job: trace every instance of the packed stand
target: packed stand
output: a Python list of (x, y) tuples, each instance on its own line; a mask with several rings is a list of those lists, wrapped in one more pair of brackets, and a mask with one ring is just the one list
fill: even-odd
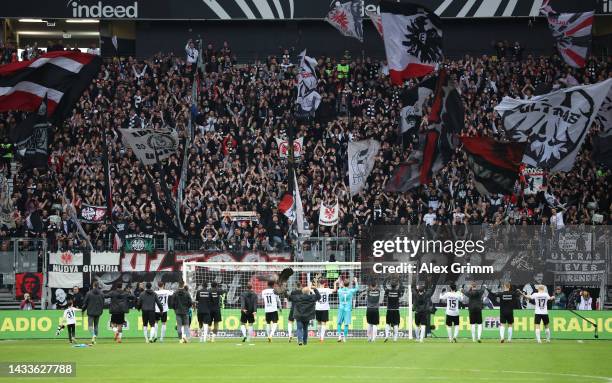
[[(360, 237), (366, 225), (374, 223), (405, 224), (477, 224), (508, 225), (549, 223), (561, 210), (565, 224), (590, 223), (594, 214), (603, 214), (605, 224), (612, 224), (612, 207), (609, 194), (612, 173), (591, 162), (589, 139), (571, 172), (548, 176), (548, 191), (534, 196), (480, 197), (471, 181), (462, 150), (458, 150), (450, 163), (426, 186), (404, 193), (385, 193), (384, 188), (395, 168), (409, 157), (413, 143), (402, 146), (398, 132), (398, 116), (404, 89), (391, 86), (385, 62), (348, 56), (339, 58), (319, 57), (319, 92), (323, 98), (313, 121), (296, 127), (296, 137), (304, 137), (303, 157), (297, 162), (299, 187), (309, 228), (321, 236)], [(14, 192), (10, 199), (16, 227), (0, 227), (1, 237), (45, 236), (51, 249), (68, 249), (84, 245), (62, 199), (62, 191), (77, 209), (83, 204), (105, 205), (102, 131), (106, 133), (112, 174), (113, 224), (83, 224), (96, 250), (111, 249), (114, 231), (120, 228), (121, 234), (165, 232), (177, 238), (175, 231), (167, 226), (151, 194), (163, 195), (161, 182), (176, 196), (189, 120), (192, 84), (198, 52), (190, 42), (180, 54), (157, 54), (149, 59), (119, 58), (105, 61), (98, 78), (83, 95), (72, 116), (54, 131), (48, 171), (36, 170), (13, 174)], [(274, 137), (285, 137), (293, 119), (297, 54), (287, 50), (262, 62), (238, 64), (228, 43), (220, 49), (209, 43), (203, 49), (204, 75), (200, 82), (200, 98), (188, 160), (188, 176), (180, 213), (191, 250), (287, 250), (292, 242), (288, 221), (276, 208), (287, 187), (287, 163), (280, 159)], [(546, 86), (558, 87), (598, 82), (610, 77), (611, 60), (591, 57), (583, 70), (571, 69), (557, 56), (533, 58), (516, 45), (500, 43), (494, 55), (448, 60), (444, 63), (461, 94), (465, 105), (465, 135), (502, 136), (500, 119), (493, 108), (505, 96), (528, 98)], [(145, 127), (174, 129), (182, 140), (178, 152), (159, 166), (143, 168), (130, 149), (121, 144), (119, 127), (138, 129)], [(375, 137), (382, 145), (374, 169), (364, 190), (351, 198), (348, 191), (347, 166), (347, 142)], [(333, 204), (337, 197), (341, 208), (339, 227), (317, 227), (320, 203)], [(257, 211), (257, 221), (232, 222), (223, 211)], [(33, 232), (26, 221), (30, 213), (40, 209), (44, 228), (40, 233)], [(4, 114), (0, 120), (0, 130), (3, 135), (22, 118), (19, 114)], [(153, 174), (154, 185), (146, 181), (145, 170)], [(420, 128), (423, 132), (429, 123), (424, 117)], [(167, 203), (166, 214), (174, 213)]]

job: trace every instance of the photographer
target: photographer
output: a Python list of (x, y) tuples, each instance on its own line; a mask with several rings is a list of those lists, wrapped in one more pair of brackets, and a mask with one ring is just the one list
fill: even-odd
[(34, 310), (35, 308), (35, 302), (30, 299), (30, 295), (27, 293), (24, 294), (24, 299), (21, 301), (20, 306), (20, 310)]

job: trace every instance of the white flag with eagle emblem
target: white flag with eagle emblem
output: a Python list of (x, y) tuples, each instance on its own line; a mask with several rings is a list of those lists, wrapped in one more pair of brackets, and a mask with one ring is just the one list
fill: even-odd
[(333, 226), (338, 224), (339, 218), (339, 204), (337, 200), (334, 206), (327, 206), (322, 202), (320, 206), (319, 221), (319, 225), (326, 226)]
[(393, 83), (400, 86), (405, 79), (424, 76), (434, 71), (437, 64), (443, 60), (442, 45), (442, 31), (439, 17), (422, 6), (408, 3), (401, 3), (385, 0), (380, 3), (380, 10), (382, 23), (383, 37), (390, 76)]

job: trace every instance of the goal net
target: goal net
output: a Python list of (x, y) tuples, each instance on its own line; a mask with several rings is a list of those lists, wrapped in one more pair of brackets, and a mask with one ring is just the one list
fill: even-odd
[[(330, 263), (308, 262), (291, 263), (287, 262), (272, 262), (268, 263), (252, 262), (183, 262), (183, 277), (194, 299), (196, 290), (209, 287), (215, 281), (226, 293), (222, 302), (222, 317), (218, 337), (240, 337), (240, 297), (250, 283), (258, 297), (258, 311), (254, 328), (257, 337), (265, 337), (265, 319), (261, 291), (266, 288), (269, 280), (276, 280), (283, 269), (289, 268), (293, 269), (293, 275), (287, 280), (287, 292), (299, 288), (304, 283), (318, 281), (319, 285), (327, 283), (328, 287), (333, 288), (334, 282), (339, 279), (353, 281), (354, 276), (358, 279), (359, 291), (353, 298), (352, 324), (349, 331), (349, 337), (365, 337), (367, 328), (366, 317), (366, 285), (362, 284), (361, 275), (361, 264), (357, 262), (336, 262)], [(330, 310), (326, 337), (336, 336), (338, 295), (333, 293), (330, 297)], [(277, 337), (287, 336), (290, 302), (285, 298), (281, 298), (282, 310), (279, 314)], [(409, 337), (406, 318), (408, 314), (407, 303), (409, 294), (404, 294), (401, 312), (402, 322), (400, 326), (400, 336)], [(386, 300), (383, 293), (381, 299), (379, 335), (383, 336), (386, 308)], [(194, 327), (196, 321), (194, 312)]]

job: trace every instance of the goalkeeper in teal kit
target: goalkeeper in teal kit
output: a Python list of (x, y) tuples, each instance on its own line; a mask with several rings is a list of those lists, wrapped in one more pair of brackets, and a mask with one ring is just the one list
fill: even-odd
[[(354, 294), (358, 292), (358, 285), (357, 278), (354, 278), (354, 287), (349, 289), (350, 283), (348, 279), (344, 281), (344, 286), (338, 289), (337, 292), (339, 301), (337, 326), (338, 342), (346, 342), (346, 338), (348, 334), (348, 328), (351, 323), (352, 303)], [(344, 325), (343, 334), (342, 331), (342, 325)]]

